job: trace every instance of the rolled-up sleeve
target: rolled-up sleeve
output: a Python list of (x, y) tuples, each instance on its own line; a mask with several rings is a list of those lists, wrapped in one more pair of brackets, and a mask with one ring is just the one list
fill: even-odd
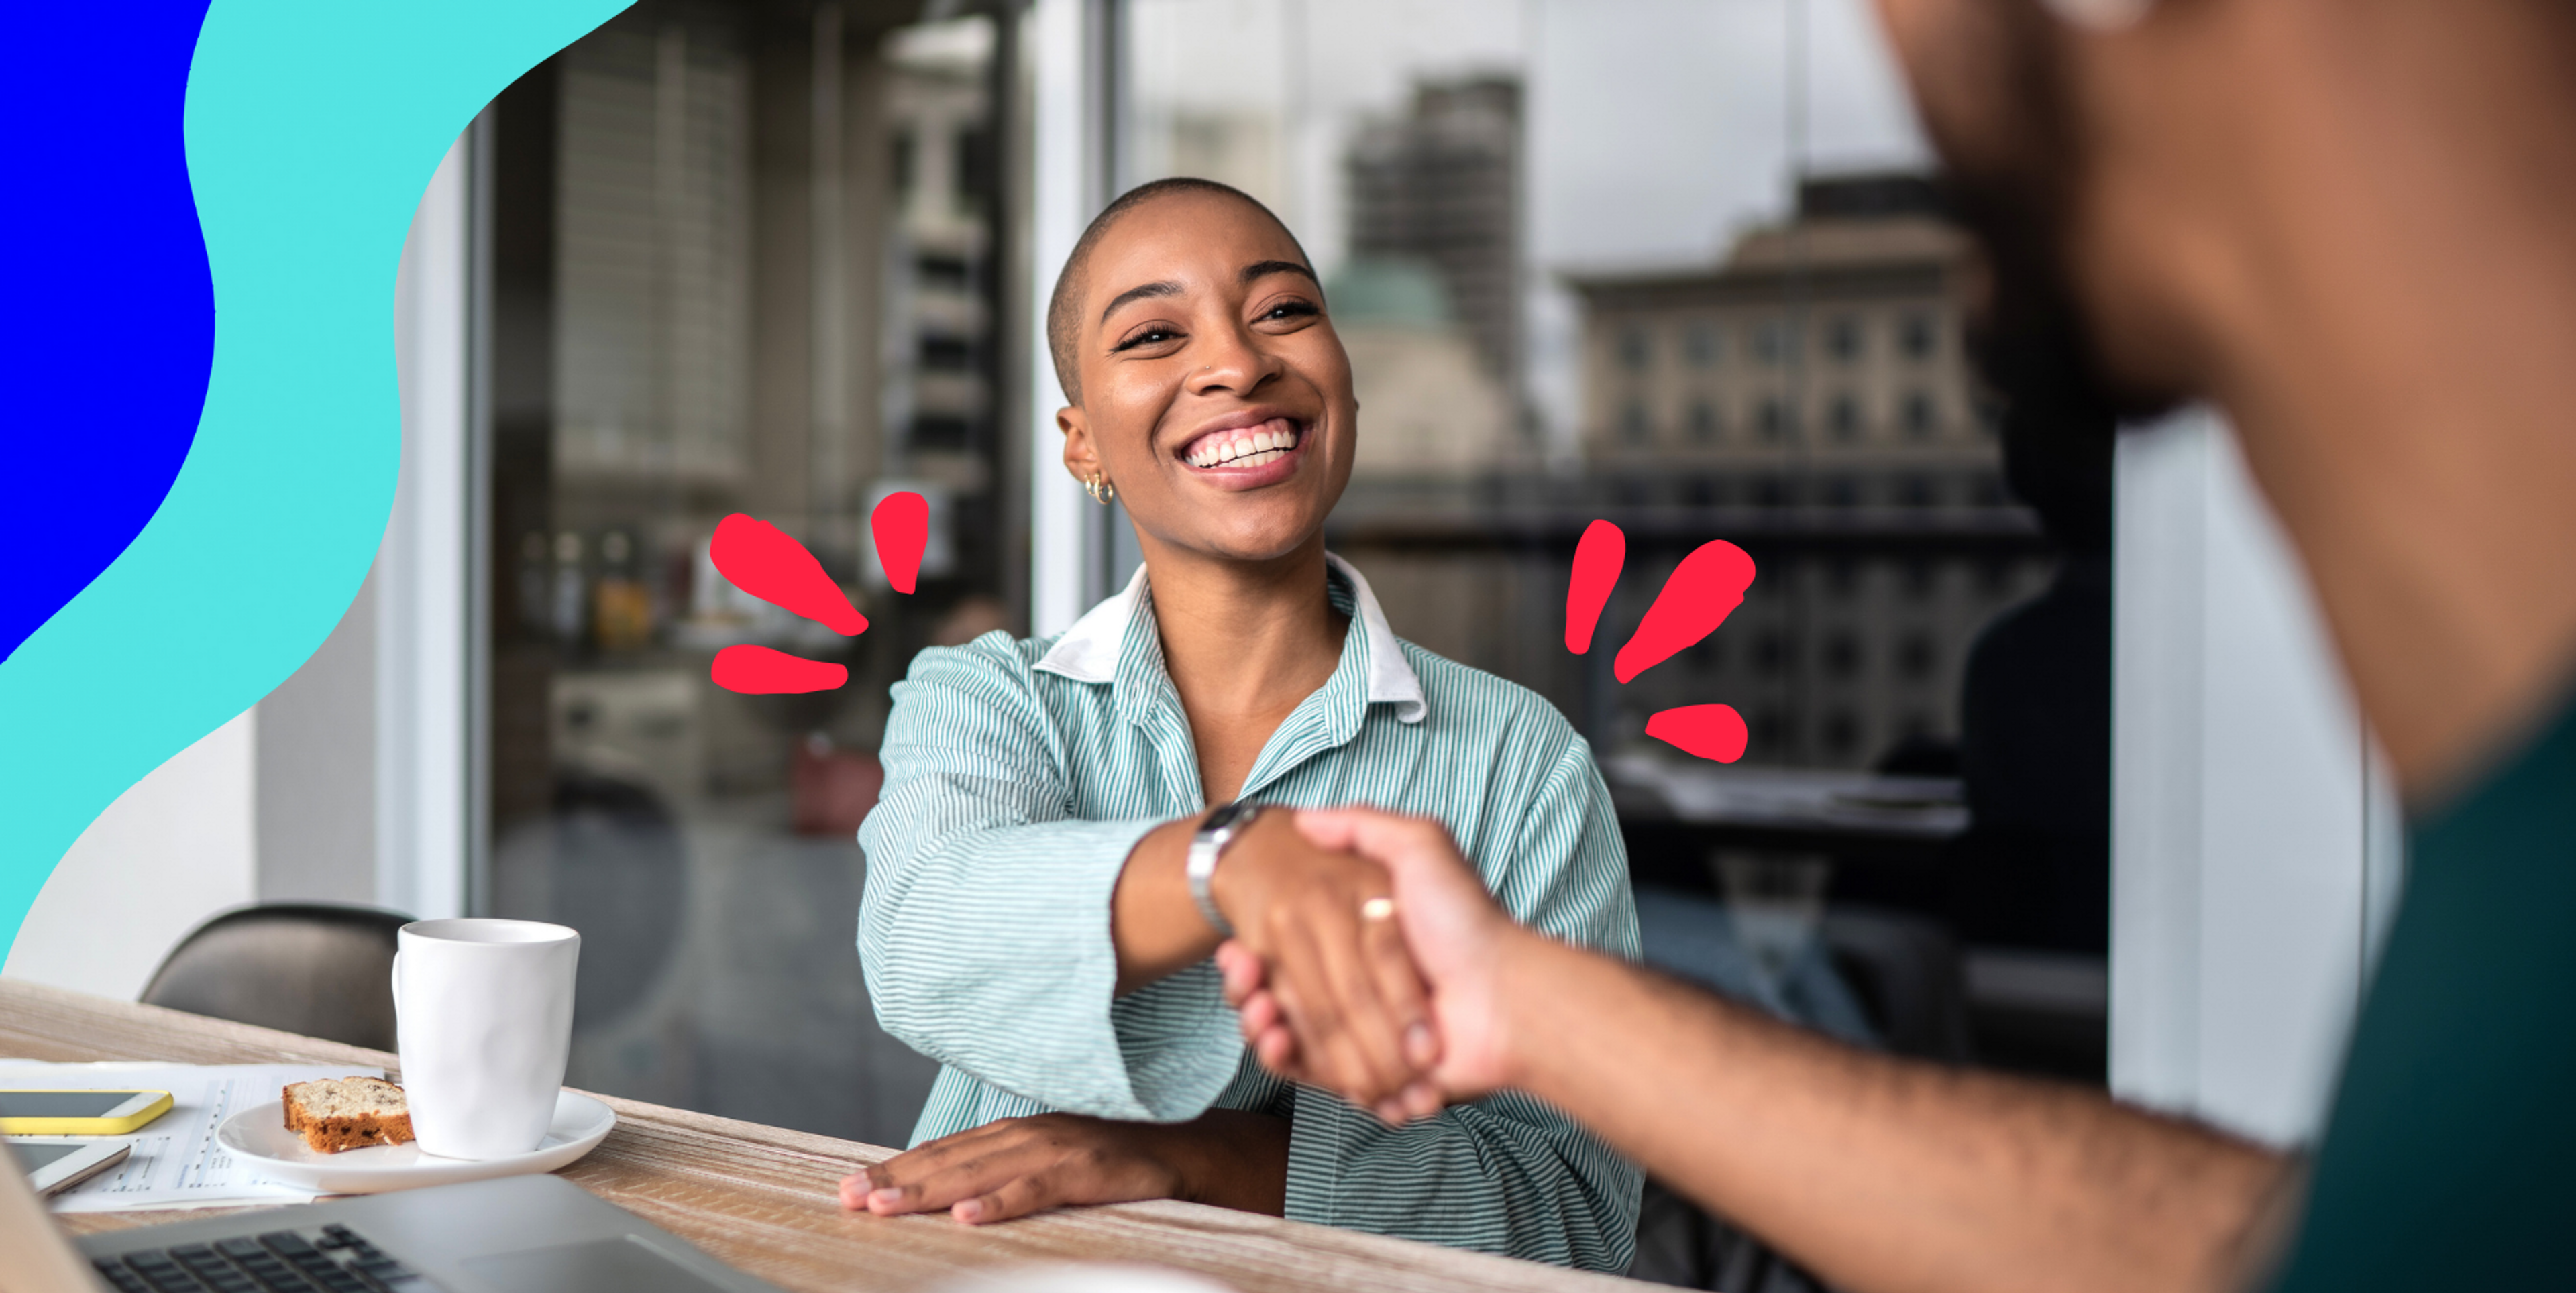
[(866, 864), (858, 947), (880, 1025), (913, 1048), (987, 1084), (1056, 1109), (1113, 1118), (1175, 1122), (1202, 1113), (1236, 1074), (1242, 1048), (1213, 972), (1183, 973), (1117, 999), (1111, 896), (1129, 853), (1157, 819), (1098, 821), (1071, 818), (1065, 740), (1039, 702), (1029, 667), (999, 635), (963, 647), (925, 651), (896, 687), (881, 752), (887, 775), (883, 793), (859, 833)]
[[(1509, 1091), (1446, 1110), (1435, 1118), (1397, 1130), (1377, 1129), (1368, 1115), (1323, 1093), (1301, 1087), (1289, 1180), (1290, 1217), (1388, 1234), (1437, 1235), (1457, 1246), (1593, 1270), (1624, 1273), (1633, 1256), (1643, 1174), (1554, 1107)], [(1624, 851), (1608, 795), (1587, 745), (1567, 731), (1563, 753), (1548, 764), (1538, 787), (1496, 787), (1505, 804), (1529, 795), (1506, 828), (1478, 841), (1475, 860), (1489, 887), (1517, 920), (1567, 941), (1635, 960), (1639, 940)]]

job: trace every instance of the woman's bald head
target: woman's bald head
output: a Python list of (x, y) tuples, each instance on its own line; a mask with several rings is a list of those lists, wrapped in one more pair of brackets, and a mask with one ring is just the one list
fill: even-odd
[(1081, 300), (1087, 288), (1087, 269), (1094, 250), (1115, 224), (1134, 209), (1159, 199), (1187, 195), (1212, 195), (1246, 204), (1282, 232), (1311, 270), (1311, 259), (1282, 221), (1261, 202), (1242, 191), (1219, 182), (1191, 177), (1172, 177), (1148, 182), (1123, 194), (1099, 213), (1076, 242), (1050, 297), (1046, 331), (1051, 360), (1066, 400), (1078, 405), (1082, 399), (1077, 358), (1081, 326)]

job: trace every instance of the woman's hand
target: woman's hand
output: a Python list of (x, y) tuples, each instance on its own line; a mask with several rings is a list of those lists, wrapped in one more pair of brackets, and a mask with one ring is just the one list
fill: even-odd
[[(1429, 1009), (1440, 1046), (1427, 1083), (1407, 1087), (1399, 1102), (1404, 1116), (1425, 1117), (1447, 1101), (1473, 1098), (1513, 1083), (1517, 1063), (1500, 978), (1507, 965), (1537, 956), (1553, 944), (1516, 926), (1490, 895), (1440, 823), (1365, 808), (1294, 813), (1295, 828), (1315, 847), (1348, 852), (1382, 865), (1391, 883), (1404, 940), (1428, 985)], [(1278, 971), (1241, 944), (1229, 942), (1217, 951), (1228, 999), (1240, 1010), (1243, 1032), (1264, 1066), (1295, 1081), (1316, 1082), (1316, 1054), (1331, 1050), (1336, 1039), (1285, 1008)]]
[(1277, 1215), (1283, 1212), (1289, 1124), (1281, 1118), (1230, 1110), (1212, 1110), (1193, 1122), (1170, 1125), (1118, 1122), (1066, 1113), (1006, 1119), (932, 1141), (846, 1177), (839, 1188), (842, 1206), (883, 1216), (945, 1209), (958, 1221), (981, 1225), (1058, 1207), (1173, 1197)]
[(1296, 827), (1296, 813), (1274, 810), (1261, 815), (1223, 857), (1212, 878), (1211, 894), (1235, 930), (1235, 941), (1263, 963), (1270, 995), (1289, 1026), (1304, 1040), (1300, 1079), (1335, 1092), (1391, 1123), (1403, 1122), (1414, 1105), (1438, 1106), (1424, 1075), (1439, 1056), (1420, 975), (1393, 910), (1394, 883), (1383, 866), (1354, 853), (1323, 848)]

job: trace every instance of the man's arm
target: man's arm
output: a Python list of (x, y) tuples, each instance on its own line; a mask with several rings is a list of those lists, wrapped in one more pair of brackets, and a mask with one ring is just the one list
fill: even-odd
[[(2240, 1141), (2069, 1088), (1869, 1054), (1808, 1034), (1651, 974), (1518, 928), (1497, 909), (1437, 824), (1354, 809), (1301, 815), (1299, 824), (1320, 847), (1354, 849), (1390, 868), (1404, 930), (1429, 983), (1442, 1049), (1437, 1076), (1451, 1099), (1516, 1087), (1562, 1108), (1662, 1180), (1752, 1231), (1837, 1285), (1877, 1293), (1936, 1293), (1974, 1289), (2200, 1290), (2225, 1287), (2237, 1277), (2244, 1233), (2284, 1173), (2281, 1158)], [(1224, 968), (1263, 1062), (1294, 1072), (1300, 1045), (1258, 988), (1258, 961), (1228, 950)]]

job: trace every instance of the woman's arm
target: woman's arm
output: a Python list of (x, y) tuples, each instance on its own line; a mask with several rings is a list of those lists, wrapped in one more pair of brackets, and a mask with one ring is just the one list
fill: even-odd
[(932, 1141), (852, 1175), (841, 1183), (842, 1206), (884, 1215), (945, 1210), (962, 1223), (987, 1224), (1056, 1207), (1170, 1198), (1278, 1216), (1283, 1212), (1291, 1124), (1281, 1116), (1213, 1108), (1190, 1122), (1171, 1124), (1117, 1122), (1063, 1113), (1006, 1119)]
[[(1198, 968), (1217, 939), (1190, 900), (1181, 868), (1197, 820), (1101, 822), (1073, 819), (1063, 743), (1014, 647), (971, 646), (924, 652), (896, 693), (883, 750), (889, 781), (860, 834), (868, 863), (859, 946), (880, 1022), (904, 1042), (985, 1082), (1052, 1107), (1115, 1118), (1169, 1121), (1196, 1116), (1233, 1076), (1240, 1046), (1213, 972)], [(1387, 885), (1376, 865), (1314, 849), (1277, 813), (1257, 821), (1218, 868), (1216, 898), (1243, 935), (1279, 956), (1281, 985), (1298, 985), (1310, 1020), (1364, 1020), (1379, 1044), (1319, 1049), (1319, 1066), (1339, 1062), (1377, 1082), (1402, 1083), (1401, 1038), (1422, 1018), (1417, 981), (1391, 921), (1360, 929), (1358, 904)]]

